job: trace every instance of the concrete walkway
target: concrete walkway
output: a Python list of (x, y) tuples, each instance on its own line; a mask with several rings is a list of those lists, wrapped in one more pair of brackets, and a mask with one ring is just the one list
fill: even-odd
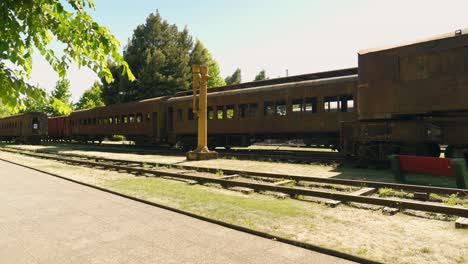
[(133, 201), (4, 162), (0, 160), (0, 263), (187, 263), (349, 263), (343, 260), (254, 236)]

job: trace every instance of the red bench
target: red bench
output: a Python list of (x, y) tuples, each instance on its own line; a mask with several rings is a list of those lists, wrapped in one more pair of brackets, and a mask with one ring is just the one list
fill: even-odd
[(468, 188), (468, 174), (465, 159), (454, 159), (440, 158), (416, 156), (396, 155), (389, 156), (392, 164), (392, 169), (398, 182), (406, 182), (406, 173), (411, 173), (452, 176), (456, 177), (457, 187), (463, 189)]

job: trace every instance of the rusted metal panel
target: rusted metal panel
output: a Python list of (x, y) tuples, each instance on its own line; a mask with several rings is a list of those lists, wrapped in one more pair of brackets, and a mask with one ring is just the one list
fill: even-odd
[(452, 111), (468, 111), (468, 91), (467, 87), (468, 83), (468, 34), (463, 31), (460, 35), (450, 34), (428, 40), (420, 41), (406, 45), (368, 51), (359, 53), (359, 87), (358, 91), (359, 105), (359, 119), (371, 119), (394, 118), (407, 115), (426, 115)]

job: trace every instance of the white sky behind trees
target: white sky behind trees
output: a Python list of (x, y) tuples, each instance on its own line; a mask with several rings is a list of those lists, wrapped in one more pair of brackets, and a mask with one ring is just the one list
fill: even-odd
[[(158, 9), (164, 19), (182, 28), (186, 25), (194, 38), (199, 38), (217, 61), (223, 78), (233, 73), (237, 67), (242, 68), (242, 82), (251, 81), (260, 70), (265, 69), (268, 77), (272, 78), (285, 76), (287, 68), (290, 75), (295, 75), (357, 66), (357, 50), (411, 41), (468, 27), (467, 15), (468, 1), (460, 0), (443, 1), (427, 0), (405, 0), (382, 1), (358, 0), (349, 1), (341, 0), (316, 1), (308, 0), (239, 0), (235, 1), (221, 0), (192, 1), (186, 0), (135, 0), (129, 1), (95, 0), (96, 8), (91, 14), (102, 25), (107, 26), (120, 41), (122, 46), (126, 45), (136, 26), (145, 22), (147, 16)], [(97, 77), (90, 69), (72, 66), (66, 77), (71, 81), (72, 101), (77, 102), (84, 91), (92, 86)], [(59, 77), (37, 52), (33, 58), (33, 68), (30, 84), (38, 84), (50, 91)]]

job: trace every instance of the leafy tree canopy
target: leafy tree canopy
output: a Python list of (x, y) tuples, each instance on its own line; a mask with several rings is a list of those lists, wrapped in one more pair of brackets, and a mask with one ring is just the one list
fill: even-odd
[(265, 70), (261, 70), (255, 77), (254, 81), (264, 80), (268, 79), (266, 75), (266, 71)]
[(145, 24), (137, 26), (124, 52), (124, 58), (129, 63), (130, 67), (135, 74), (137, 81), (133, 83), (123, 82), (124, 94), (131, 95), (128, 99), (135, 100), (172, 94), (178, 91), (190, 88), (191, 70), (189, 65), (190, 57), (190, 53), (193, 43), (192, 39), (186, 27), (180, 32), (175, 24), (170, 24), (161, 18), (159, 12), (149, 14)]
[(232, 75), (225, 78), (225, 81), (227, 85), (237, 84), (241, 83), (241, 71), (238, 67), (235, 72)]
[(76, 109), (85, 109), (103, 106), (105, 106), (105, 104), (102, 98), (102, 91), (99, 82), (95, 82), (92, 87), (85, 91), (80, 99), (76, 105)]
[[(44, 88), (37, 86), (33, 88), (35, 92), (39, 93), (39, 95), (31, 96), (27, 96), (23, 99), (20, 107), (15, 108), (15, 113), (18, 109), (20, 113), (31, 112), (33, 111), (37, 112), (41, 112), (45, 113), (50, 116), (55, 116), (66, 115), (70, 114), (72, 108), (70, 104), (62, 101), (47, 93)], [(57, 89), (53, 90), (56, 91)]]
[[(195, 46), (187, 28), (180, 30), (175, 24), (171, 24), (162, 18), (158, 11), (148, 16), (144, 24), (137, 26), (127, 46), (124, 50), (124, 57), (138, 80), (131, 82), (124, 78), (116, 78), (116, 82), (109, 84), (102, 83), (103, 97), (106, 104), (111, 104), (132, 101), (161, 96), (172, 95), (179, 91), (190, 89), (192, 80), (191, 65), (195, 64), (208, 65), (210, 77), (208, 83), (209, 87), (220, 86), (224, 85), (224, 81), (220, 76), (219, 66), (201, 42), (197, 40)], [(119, 72), (119, 65), (110, 65), (111, 72)]]
[(224, 86), (225, 82), (220, 75), (219, 67), (216, 61), (212, 57), (208, 50), (206, 49), (201, 41), (197, 39), (196, 43), (190, 55), (190, 65), (206, 65), (208, 68), (208, 88), (215, 87)]
[[(0, 6), (0, 97), (5, 107), (12, 108), (17, 107), (23, 97), (41, 100), (45, 99), (43, 91), (25, 83), (32, 69), (32, 55), (36, 48), (62, 79), (64, 77), (71, 62), (75, 62), (79, 66), (87, 66), (108, 82), (112, 81), (113, 77), (107, 63), (107, 57), (111, 58), (130, 79), (134, 78), (127, 64), (119, 53), (119, 43), (109, 30), (95, 22), (86, 12), (86, 8), (94, 8), (94, 2), (90, 0), (25, 0), (21, 1), (13, 0), (1, 0)], [(53, 40), (63, 44), (64, 48), (60, 54), (56, 54), (50, 45)]]
[(52, 92), (50, 96), (48, 96), (48, 100), (49, 104), (46, 107), (45, 112), (52, 116), (57, 116), (71, 113), (72, 105), (70, 101), (71, 96), (70, 87), (70, 82), (66, 79), (61, 79), (57, 81), (55, 88)]

